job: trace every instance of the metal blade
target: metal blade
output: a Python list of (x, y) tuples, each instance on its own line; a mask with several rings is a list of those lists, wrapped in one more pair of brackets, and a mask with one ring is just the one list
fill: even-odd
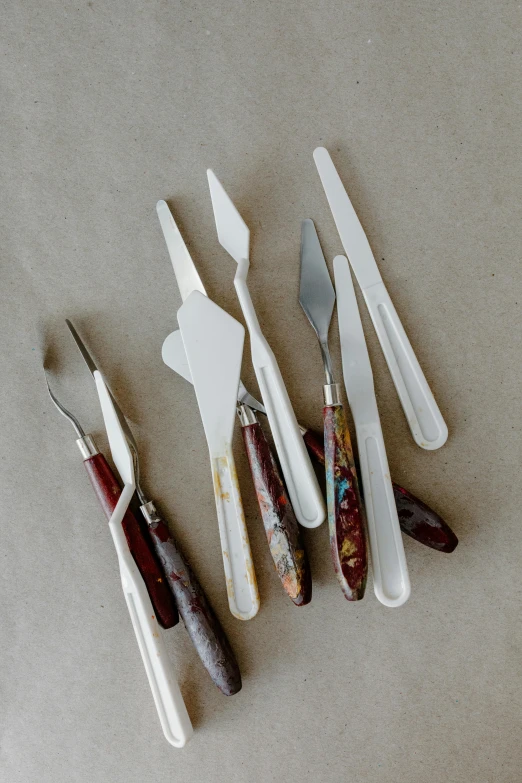
[(218, 179), (211, 169), (207, 169), (207, 173), (218, 238), (220, 243), (229, 254), (238, 262), (245, 259), (249, 260), (249, 243), (250, 233), (246, 224)]
[[(70, 321), (66, 318), (66, 323), (91, 373), (96, 381), (95, 373), (100, 372), (92, 357)], [(137, 444), (132, 433), (125, 417), (111, 391), (107, 386), (110, 395), (112, 399), (113, 406), (120, 422), (122, 428), (137, 456)]]
[(383, 282), (365, 233), (329, 154), (325, 148), (320, 147), (315, 150), (313, 154), (320, 178), (345, 251), (356, 276), (360, 286), (363, 290), (377, 283)]
[(53, 403), (60, 413), (70, 422), (79, 438), (85, 437), (85, 433), (78, 420), (73, 414), (62, 405), (51, 390), (47, 376), (47, 373), (44, 366), (45, 378), (49, 394)]
[(259, 412), (266, 415), (266, 410), (264, 406), (249, 393), (241, 381), (240, 380), (238, 391), (238, 401)]
[(158, 216), (174, 271), (183, 302), (195, 290), (207, 295), (200, 277), (170, 210), (165, 201), (159, 200), (156, 206)]
[(326, 342), (331, 319), (335, 302), (335, 293), (313, 221), (308, 219), (302, 221), (300, 263), (300, 286), (299, 301), (322, 344)]

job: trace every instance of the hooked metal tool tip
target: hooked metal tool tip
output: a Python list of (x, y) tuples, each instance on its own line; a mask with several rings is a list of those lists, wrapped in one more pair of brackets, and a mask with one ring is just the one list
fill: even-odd
[(79, 438), (85, 438), (85, 432), (76, 417), (57, 399), (50, 386), (47, 375), (47, 371), (44, 365), (43, 369), (45, 376), (46, 383), (50, 398), (57, 409), (65, 418), (69, 420)]

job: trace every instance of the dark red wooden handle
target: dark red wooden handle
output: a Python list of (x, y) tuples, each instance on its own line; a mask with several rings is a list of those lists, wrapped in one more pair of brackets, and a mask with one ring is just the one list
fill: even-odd
[[(177, 608), (161, 567), (156, 558), (152, 545), (133, 512), (128, 509), (121, 523), (131, 552), (145, 583), (159, 623), (165, 628), (170, 628), (177, 624), (179, 619)], [(86, 471), (107, 519), (111, 516), (121, 493), (121, 489), (112, 470), (102, 454), (98, 454), (84, 461)]]
[(297, 521), (278, 468), (260, 424), (256, 422), (242, 427), (242, 433), (268, 543), (275, 567), (285, 590), (295, 604), (301, 606), (309, 603), (312, 596), (312, 585), (310, 567)]
[(165, 521), (158, 515), (152, 503), (146, 505), (146, 514), (149, 521), (149, 531), (157, 553), (161, 561), (171, 589), (176, 599), (178, 609), (190, 637), (204, 665), (215, 684), (226, 695), (232, 695), (241, 690), (242, 684), (240, 671), (233, 651), (225, 633), (211, 607), (198, 581), (174, 540)]
[[(393, 490), (402, 532), (408, 535), (422, 544), (442, 552), (448, 553), (453, 552), (458, 544), (458, 538), (447, 523), (433, 510), (422, 501), (397, 484), (393, 483)], [(311, 430), (307, 430), (303, 436), (306, 446), (319, 463), (324, 465), (324, 443), (322, 437)]]
[(360, 600), (364, 595), (366, 584), (368, 567), (367, 546), (363, 505), (361, 500), (345, 412), (342, 405), (323, 407), (325, 442), (325, 456), (328, 514), (331, 552), (335, 571), (345, 596), (350, 601)]

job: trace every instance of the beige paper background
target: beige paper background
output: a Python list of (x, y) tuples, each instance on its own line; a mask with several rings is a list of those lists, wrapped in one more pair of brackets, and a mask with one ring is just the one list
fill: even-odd
[[(512, 783), (520, 779), (520, 506), (521, 186), (520, 3), (501, 2), (310, 2), (125, 2), (28, 0), (2, 3), (2, 45), (1, 374), (0, 675), (1, 783), (269, 782)], [(259, 617), (244, 626), (228, 614), (206, 448), (192, 390), (161, 363), (161, 341), (175, 326), (180, 300), (154, 210), (158, 198), (169, 199), (210, 295), (236, 317), (241, 317), (232, 284), (234, 265), (217, 244), (204, 170), (213, 166), (252, 228), (253, 252), (249, 284), (265, 333), (275, 349), (300, 421), (320, 427), (322, 370), (316, 339), (297, 303), (299, 221), (314, 217), (328, 261), (342, 249), (310, 154), (319, 143), (329, 147), (370, 239), (381, 272), (450, 428), (449, 442), (437, 453), (422, 452), (412, 441), (367, 313), (363, 312), (392, 475), (444, 515), (461, 539), (457, 552), (447, 557), (405, 540), (413, 590), (410, 602), (398, 611), (382, 607), (369, 588), (363, 603), (351, 606), (342, 598), (330, 566), (326, 527), (306, 534), (315, 579), (312, 605), (297, 610), (283, 594), (274, 573), (239, 442), (237, 456), (262, 599)], [(113, 544), (84, 472), (69, 424), (58, 416), (47, 397), (40, 363), (45, 340), (53, 349), (56, 392), (106, 448), (95, 390), (63, 323), (73, 317), (136, 426), (147, 489), (164, 511), (199, 575), (236, 649), (244, 677), (244, 691), (228, 701), (212, 687), (182, 627), (168, 633), (168, 643), (197, 733), (182, 752), (163, 740), (120, 589)], [(257, 391), (246, 353), (243, 377)], [(336, 329), (332, 329), (335, 365), (341, 370)]]

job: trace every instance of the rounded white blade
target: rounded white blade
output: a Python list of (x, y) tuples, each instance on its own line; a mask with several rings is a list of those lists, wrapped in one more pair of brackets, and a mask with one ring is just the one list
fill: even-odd
[(192, 376), (188, 362), (182, 337), (180, 330), (176, 330), (167, 336), (162, 346), (162, 358), (165, 364), (190, 383), (192, 383)]

